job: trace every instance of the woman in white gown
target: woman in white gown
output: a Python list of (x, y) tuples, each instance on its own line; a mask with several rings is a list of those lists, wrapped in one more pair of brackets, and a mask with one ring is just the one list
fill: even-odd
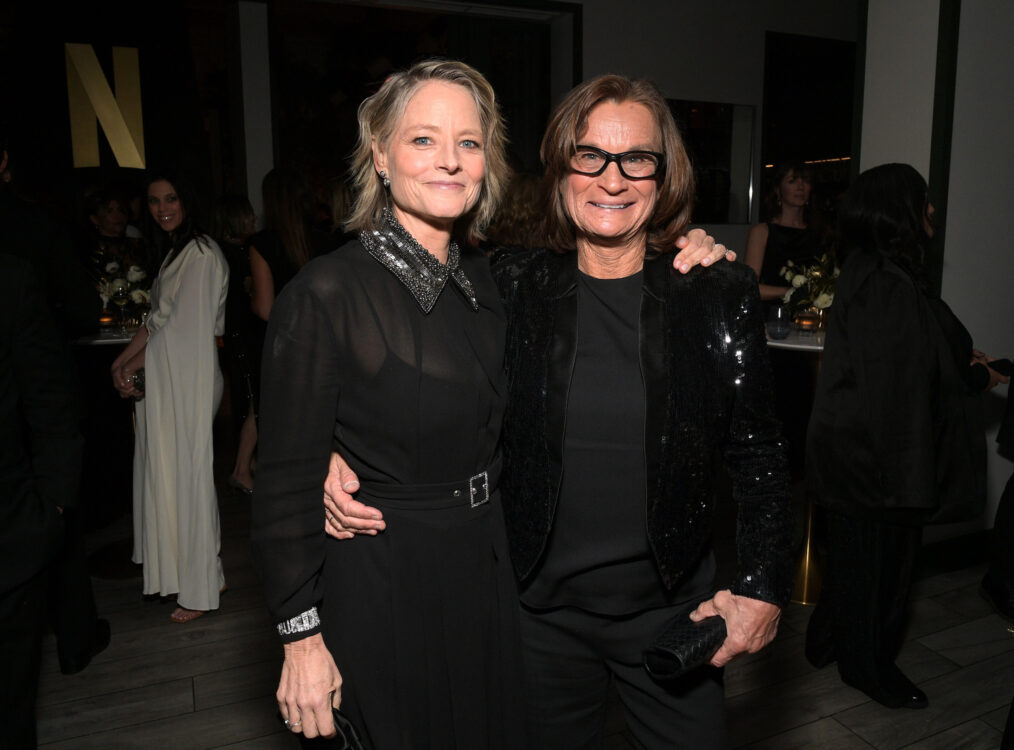
[[(133, 562), (143, 563), (143, 594), (177, 595), (177, 606), (170, 618), (173, 622), (187, 622), (219, 606), (219, 596), (225, 584), (220, 556), (220, 525), (213, 471), (212, 421), (222, 396), (223, 380), (218, 364), (215, 337), (223, 334), (228, 265), (216, 242), (195, 228), (188, 201), (179, 180), (156, 176), (148, 181), (147, 203), (166, 255), (153, 286), (151, 315), (112, 366), (113, 383), (122, 396), (136, 398), (136, 429), (133, 486), (134, 536)], [(143, 384), (134, 376), (144, 368)]]

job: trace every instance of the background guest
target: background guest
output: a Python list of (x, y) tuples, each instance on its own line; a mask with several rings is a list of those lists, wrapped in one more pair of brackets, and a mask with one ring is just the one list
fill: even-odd
[(261, 183), (265, 216), (265, 228), (250, 238), (250, 265), (252, 276), (252, 310), (262, 321), (267, 321), (276, 297), (288, 282), (312, 257), (333, 248), (328, 235), (314, 226), (312, 220), (313, 196), (303, 176), (296, 171), (284, 168), (270, 170)]
[(846, 194), (840, 209), (840, 257), (844, 258), (830, 317), (807, 443), (807, 473), (815, 501), (827, 509), (828, 557), (826, 584), (807, 631), (806, 655), (818, 667), (836, 660), (841, 679), (887, 707), (924, 708), (929, 700), (894, 664), (907, 621), (907, 603), (924, 524), (970, 519), (982, 512), (985, 500), (985, 444), (979, 393), (1007, 380), (988, 366), (989, 358), (973, 350), (971, 337), (945, 303), (928, 289), (923, 268), (924, 253), (933, 232), (926, 182), (909, 164), (885, 164), (862, 173)]
[[(47, 599), (46, 567), (60, 552), (63, 534), (62, 514), (76, 504), (83, 446), (78, 430), (75, 390), (62, 341), (50, 315), (45, 296), (30, 265), (22, 259), (0, 253), (0, 379), (0, 674), (0, 746), (7, 748), (32, 748), (36, 746), (35, 711), (40, 661), (40, 646)], [(81, 656), (91, 659), (91, 643)]]
[(148, 276), (153, 277), (158, 268), (158, 262), (151, 254), (143, 239), (127, 236), (128, 200), (126, 196), (114, 188), (102, 187), (89, 193), (85, 199), (85, 208), (87, 227), (83, 233), (82, 245), (90, 273), (97, 284), (101, 278), (112, 278), (106, 267), (111, 261), (118, 264), (117, 272), (123, 277), (132, 266), (140, 267)]
[[(747, 240), (745, 261), (758, 276), (765, 315), (782, 303), (782, 297), (788, 290), (787, 282), (780, 273), (789, 261), (799, 265), (810, 263), (824, 252), (822, 220), (812, 206), (812, 170), (801, 161), (786, 161), (776, 168), (764, 200), (764, 209), (769, 219), (751, 227)], [(801, 479), (804, 473), (806, 428), (810, 414), (810, 400), (814, 385), (814, 372), (798, 353), (775, 350), (770, 354), (774, 374), (776, 412), (782, 421), (789, 448), (790, 467), (794, 477)]]
[[(64, 376), (76, 391), (81, 387), (81, 380), (69, 351), (69, 340), (97, 327), (100, 302), (73, 250), (70, 234), (62, 221), (46, 215), (38, 206), (16, 194), (16, 181), (0, 181), (0, 247), (4, 252), (27, 261), (35, 276), (36, 290), (42, 290), (40, 299), (57, 325), (57, 339), (61, 351), (59, 364)], [(69, 459), (75, 472), (72, 502), (68, 501), (63, 514), (63, 533), (60, 545), (47, 573), (48, 618), (57, 640), (57, 651), (61, 671), (69, 675), (83, 670), (94, 655), (109, 645), (109, 622), (98, 618), (93, 588), (86, 560), (84, 527), (90, 508), (80, 508), (77, 501), (82, 461), (79, 446), (75, 445)], [(0, 127), (0, 172), (5, 172), (8, 162), (5, 135)], [(75, 420), (79, 419), (81, 398), (76, 398), (71, 411)], [(80, 422), (74, 421), (75, 435), (80, 429)], [(63, 395), (57, 394), (57, 404), (63, 403)], [(49, 336), (45, 326), (42, 335)], [(19, 270), (16, 278), (24, 278)], [(48, 356), (44, 361), (54, 364)]]
[(765, 197), (764, 206), (768, 219), (751, 227), (748, 235), (744, 261), (758, 276), (762, 301), (779, 300), (788, 289), (785, 279), (779, 273), (789, 260), (798, 265), (807, 263), (821, 254), (823, 242), (820, 219), (811, 206), (812, 170), (800, 161), (789, 161), (778, 166), (771, 179), (771, 185)]
[(219, 197), (211, 213), (210, 233), (226, 257), (229, 267), (229, 286), (226, 306), (225, 329), (225, 349), (229, 366), (229, 375), (231, 411), (238, 433), (235, 464), (228, 480), (229, 485), (249, 495), (252, 491), (254, 478), (252, 466), (257, 440), (255, 395), (259, 390), (259, 377), (262, 336), (262, 327), (253, 320), (250, 303), (252, 284), (247, 241), (254, 231), (256, 217), (248, 199), (243, 195), (230, 194)]
[[(219, 516), (213, 474), (212, 421), (222, 395), (223, 379), (219, 368), (215, 337), (223, 334), (228, 278), (227, 262), (214, 240), (199, 230), (194, 216), (195, 206), (185, 182), (156, 172), (147, 183), (147, 199), (156, 241), (166, 256), (152, 289), (152, 312), (111, 368), (113, 384), (123, 397), (135, 398), (136, 433), (134, 467), (134, 562), (143, 564), (143, 594), (178, 595), (178, 605), (169, 619), (178, 623), (186, 623), (219, 606), (219, 595), (226, 585), (219, 553), (220, 539)], [(133, 376), (143, 368), (145, 375), (144, 391), (139, 390)]]

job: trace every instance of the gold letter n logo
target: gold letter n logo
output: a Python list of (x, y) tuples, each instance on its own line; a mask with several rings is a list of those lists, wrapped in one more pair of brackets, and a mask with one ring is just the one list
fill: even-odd
[(65, 47), (70, 120), (74, 167), (99, 167), (99, 145), (97, 123), (101, 125), (118, 164), (123, 167), (144, 169), (145, 165), (138, 52), (136, 48), (113, 47), (113, 67), (116, 92), (114, 97), (91, 45), (67, 43)]

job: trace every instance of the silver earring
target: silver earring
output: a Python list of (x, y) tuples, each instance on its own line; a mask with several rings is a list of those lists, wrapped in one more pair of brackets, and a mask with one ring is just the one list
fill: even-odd
[(386, 176), (386, 171), (383, 170), (379, 173), (382, 180), (382, 183), (385, 188), (389, 188), (391, 183), (390, 184), (390, 179)]

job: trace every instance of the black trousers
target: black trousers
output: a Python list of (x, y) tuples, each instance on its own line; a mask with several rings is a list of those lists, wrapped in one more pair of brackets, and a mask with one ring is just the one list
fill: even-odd
[(97, 613), (92, 582), (88, 570), (83, 521), (80, 510), (67, 508), (63, 515), (65, 533), (61, 547), (56, 557), (50, 564), (48, 580), (48, 605), (49, 621), (56, 639), (61, 668), (76, 667), (89, 659), (96, 637)]
[(922, 526), (889, 523), (828, 511), (826, 515), (827, 527), (827, 572), (821, 598), (811, 618), (806, 635), (808, 651), (823, 652), (830, 646), (842, 677), (852, 684), (874, 688), (880, 685), (880, 678), (893, 664), (902, 643), (907, 617), (908, 603), (917, 555), (921, 545)]
[(31, 580), (0, 596), (0, 688), (0, 746), (5, 750), (23, 750), (37, 747), (36, 722), (36, 700), (39, 678), (42, 628), (44, 623), (46, 594), (45, 575), (39, 574)]
[(725, 747), (723, 670), (705, 666), (681, 681), (665, 686), (654, 681), (642, 666), (642, 651), (672, 618), (679, 606), (650, 610), (625, 617), (607, 617), (572, 608), (534, 610), (522, 607), (522, 638), (525, 660), (527, 704), (531, 737), (529, 748), (545, 750), (572, 750), (602, 747), (609, 683), (615, 683), (636, 748), (718, 750)]
[(1002, 494), (995, 517), (992, 535), (991, 554), (991, 572), (1007, 584), (1010, 589), (1014, 591), (1014, 473), (1008, 481)]

